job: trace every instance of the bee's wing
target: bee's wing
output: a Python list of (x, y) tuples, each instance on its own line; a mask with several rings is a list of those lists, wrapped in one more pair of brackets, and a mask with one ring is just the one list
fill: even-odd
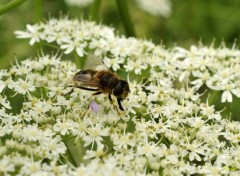
[(93, 77), (94, 73), (90, 72), (82, 71), (80, 71), (74, 75), (72, 80), (75, 86), (78, 87), (98, 87), (99, 85), (99, 81), (95, 79), (93, 79)]
[(84, 68), (73, 76), (72, 81), (75, 87), (83, 88), (98, 88), (99, 86), (100, 80), (95, 76), (94, 75), (99, 71), (108, 70), (101, 59), (95, 55), (89, 54), (85, 62)]
[(84, 66), (84, 69), (89, 69), (98, 71), (103, 70), (108, 70), (108, 69), (105, 65), (102, 59), (94, 55), (90, 54), (88, 54), (88, 56)]

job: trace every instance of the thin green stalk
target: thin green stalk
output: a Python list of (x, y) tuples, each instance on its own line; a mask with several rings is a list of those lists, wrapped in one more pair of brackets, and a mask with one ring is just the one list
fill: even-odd
[(95, 0), (91, 7), (90, 11), (90, 15), (89, 16), (90, 20), (97, 21), (98, 23), (99, 19), (99, 16), (98, 18), (99, 12), (99, 11), (101, 4), (102, 0)]
[(44, 41), (40, 41), (42, 42), (40, 44), (50, 47), (54, 49), (55, 49), (59, 50), (59, 46), (58, 46), (54, 44), (48, 43)]
[(35, 21), (36, 22), (37, 22), (41, 20), (42, 20), (43, 14), (43, 0), (34, 0), (34, 10), (35, 8), (34, 12), (35, 16), (34, 15)]
[(10, 2), (5, 5), (3, 5), (0, 9), (0, 15), (1, 15), (10, 10), (18, 6), (28, 0), (14, 0)]
[(130, 17), (128, 9), (126, 0), (116, 0), (117, 5), (120, 16), (124, 26), (125, 32), (127, 37), (136, 37), (136, 35), (132, 21)]
[(70, 149), (66, 141), (63, 141), (65, 145), (67, 148), (67, 154), (68, 158), (72, 165), (73, 164), (76, 168), (77, 166), (77, 164), (75, 160), (74, 159), (73, 154), (72, 154)]

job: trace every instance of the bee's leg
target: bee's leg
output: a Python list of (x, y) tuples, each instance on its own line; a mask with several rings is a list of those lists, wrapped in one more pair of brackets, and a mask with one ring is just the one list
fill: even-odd
[(98, 91), (99, 89), (88, 88), (86, 87), (77, 86), (76, 88), (77, 88), (90, 91)]
[(89, 103), (87, 107), (87, 110), (82, 114), (81, 118), (85, 116), (89, 110), (90, 109), (90, 105), (92, 101), (92, 97), (95, 95), (101, 94), (103, 92), (97, 92), (93, 94), (92, 94), (90, 98)]
[(112, 104), (113, 102), (111, 96), (111, 94), (109, 94), (109, 99)]
[(91, 95), (89, 103), (87, 109), (91, 108), (90, 107), (91, 102), (93, 98), (92, 99), (93, 96), (101, 94), (103, 92), (97, 92)]
[(97, 92), (93, 94), (92, 95), (92, 96), (101, 94), (103, 92)]
[(118, 98), (117, 101), (119, 106), (119, 110), (120, 108), (123, 112), (124, 110), (121, 104), (121, 99)]
[(92, 97), (96, 95), (103, 93), (101, 92), (97, 92), (91, 95), (89, 103), (87, 109), (87, 111), (90, 107), (91, 102), (93, 98)]
[(109, 96), (108, 96), (111, 103), (114, 107), (119, 115), (120, 115), (120, 114), (117, 107), (116, 106), (112, 100), (111, 95), (110, 93)]
[(82, 114), (82, 116), (80, 113), (80, 118), (82, 118), (86, 115), (89, 110), (88, 108), (87, 110), (85, 110)]
[[(61, 94), (65, 96), (66, 95), (67, 95), (71, 94), (74, 90), (74, 88), (77, 88), (90, 91), (94, 91), (98, 91), (98, 89), (88, 88), (87, 87), (75, 86), (70, 85), (70, 86), (67, 87), (72, 87), (71, 91), (65, 94)], [(98, 93), (99, 92), (97, 92), (97, 93)], [(96, 93), (96, 95), (97, 95), (97, 94)]]

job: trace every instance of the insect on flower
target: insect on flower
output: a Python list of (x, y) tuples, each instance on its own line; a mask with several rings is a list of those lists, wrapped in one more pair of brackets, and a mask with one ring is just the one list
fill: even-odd
[[(86, 66), (85, 66), (87, 69), (82, 70), (78, 72), (74, 75), (72, 80), (73, 82), (73, 88), (79, 88), (85, 90), (92, 91), (96, 92), (91, 95), (106, 94), (108, 94), (108, 97), (110, 101), (113, 105), (117, 112), (120, 114), (117, 107), (116, 106), (113, 101), (111, 96), (112, 94), (117, 98), (117, 102), (120, 110), (124, 111), (124, 110), (121, 103), (127, 96), (130, 91), (128, 82), (124, 80), (119, 77), (114, 73), (107, 69), (103, 62), (100, 58), (93, 55), (89, 55), (86, 62)], [(69, 93), (73, 92), (73, 90)], [(89, 110), (89, 105), (88, 108)]]

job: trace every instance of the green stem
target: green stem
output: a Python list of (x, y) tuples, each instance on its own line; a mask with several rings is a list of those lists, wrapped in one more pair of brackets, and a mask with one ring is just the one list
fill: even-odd
[(0, 9), (0, 15), (3, 14), (8, 11), (18, 6), (28, 0), (14, 0), (10, 2), (5, 5), (3, 5)]
[(217, 103), (219, 99), (219, 93), (220, 95), (219, 91), (216, 91), (214, 90), (209, 93), (210, 95), (208, 99), (208, 104), (210, 105), (214, 105), (212, 104), (216, 105), (216, 101)]
[(44, 41), (41, 41), (40, 45), (41, 44), (45, 46), (51, 47), (51, 48), (59, 50), (59, 46), (54, 44), (48, 43)]
[(132, 21), (130, 17), (128, 9), (126, 0), (116, 0), (117, 5), (119, 13), (123, 23), (125, 31), (127, 37), (136, 37), (136, 35), (133, 25)]
[(34, 9), (35, 14), (34, 18), (35, 16), (35, 22), (37, 22), (41, 20), (43, 15), (43, 1), (41, 0), (34, 0), (34, 7), (35, 11)]
[(62, 141), (64, 142), (66, 147), (67, 147), (67, 155), (70, 162), (76, 167), (77, 167), (77, 163), (76, 163), (72, 154), (68, 145), (66, 141)]
[(92, 6), (91, 6), (89, 18), (94, 21), (97, 21), (98, 23), (99, 19), (98, 16), (100, 7), (101, 5), (101, 0), (95, 0)]

